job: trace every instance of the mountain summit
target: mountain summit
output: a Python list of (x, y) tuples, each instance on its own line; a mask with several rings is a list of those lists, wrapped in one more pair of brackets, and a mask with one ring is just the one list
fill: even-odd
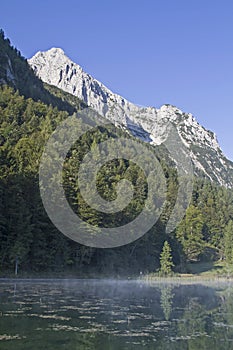
[(195, 119), (192, 114), (183, 112), (177, 107), (170, 105), (164, 105), (159, 108), (149, 107), (142, 108), (130, 102), (121, 96), (114, 93), (97, 80), (87, 73), (77, 64), (71, 61), (60, 48), (52, 48), (45, 52), (39, 52), (27, 61), (35, 73), (42, 81), (55, 86), (77, 97), (82, 100), (88, 105), (115, 124), (120, 126), (127, 130), (134, 136), (138, 137), (143, 141), (156, 145), (162, 144), (165, 140), (168, 134), (168, 126), (170, 122), (175, 126), (192, 160), (196, 174), (203, 175), (210, 180), (227, 187), (233, 187), (233, 164), (224, 155), (220, 148), (215, 134), (201, 126)]

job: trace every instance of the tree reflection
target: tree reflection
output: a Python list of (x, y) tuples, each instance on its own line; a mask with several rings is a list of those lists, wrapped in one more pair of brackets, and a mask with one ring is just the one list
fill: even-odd
[(162, 288), (161, 286), (161, 291), (160, 304), (164, 314), (165, 319), (167, 322), (170, 318), (171, 313), (172, 311), (172, 307), (174, 294), (172, 293), (173, 287), (171, 286), (163, 286)]

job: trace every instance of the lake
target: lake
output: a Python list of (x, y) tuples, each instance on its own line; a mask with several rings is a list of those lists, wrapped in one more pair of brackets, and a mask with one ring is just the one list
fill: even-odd
[(188, 285), (148, 283), (139, 281), (89, 280), (16, 280), (8, 281), (0, 280), (0, 350), (50, 349), (54, 350), (67, 349), (87, 350), (158, 349), (181, 350), (186, 349), (199, 350), (208, 349), (214, 350), (233, 349), (233, 285), (226, 283), (208, 285), (194, 284)]

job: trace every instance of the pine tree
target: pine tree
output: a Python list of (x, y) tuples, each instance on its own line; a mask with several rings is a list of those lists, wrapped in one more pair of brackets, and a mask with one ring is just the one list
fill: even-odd
[(179, 225), (176, 230), (176, 237), (181, 244), (187, 260), (190, 261), (195, 261), (199, 259), (200, 254), (204, 251), (205, 245), (204, 237), (203, 236), (204, 218), (200, 209), (197, 208), (192, 205), (190, 205), (186, 212), (186, 216)]
[(171, 249), (169, 244), (166, 240), (165, 242), (160, 256), (160, 273), (163, 277), (164, 276), (171, 274), (172, 270), (172, 268), (174, 265), (172, 259)]
[(229, 264), (232, 264), (233, 262), (233, 221), (231, 220), (230, 220), (225, 228), (224, 233), (224, 248), (226, 262)]

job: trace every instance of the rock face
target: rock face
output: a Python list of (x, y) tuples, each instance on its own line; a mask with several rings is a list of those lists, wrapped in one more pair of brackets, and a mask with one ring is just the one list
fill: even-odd
[(163, 143), (167, 137), (168, 133), (168, 126), (170, 122), (175, 126), (186, 149), (191, 158), (196, 170), (198, 174), (202, 173), (209, 179), (227, 187), (233, 187), (233, 163), (227, 160), (220, 148), (214, 133), (201, 126), (190, 113), (185, 113), (174, 106), (168, 105), (164, 105), (160, 108), (149, 107), (143, 108), (133, 104), (117, 94), (115, 94), (98, 81), (88, 74), (77, 64), (71, 61), (60, 48), (53, 48), (45, 52), (39, 52), (28, 61), (37, 76), (47, 83), (55, 86), (63, 90), (76, 96), (90, 106), (100, 114), (118, 125), (126, 129), (133, 135), (146, 142), (156, 145)]
[(14, 87), (15, 85), (15, 79), (11, 61), (9, 57), (6, 53), (2, 52), (1, 54), (0, 52), (1, 67), (2, 73), (0, 79), (0, 84), (7, 84), (11, 83)]

